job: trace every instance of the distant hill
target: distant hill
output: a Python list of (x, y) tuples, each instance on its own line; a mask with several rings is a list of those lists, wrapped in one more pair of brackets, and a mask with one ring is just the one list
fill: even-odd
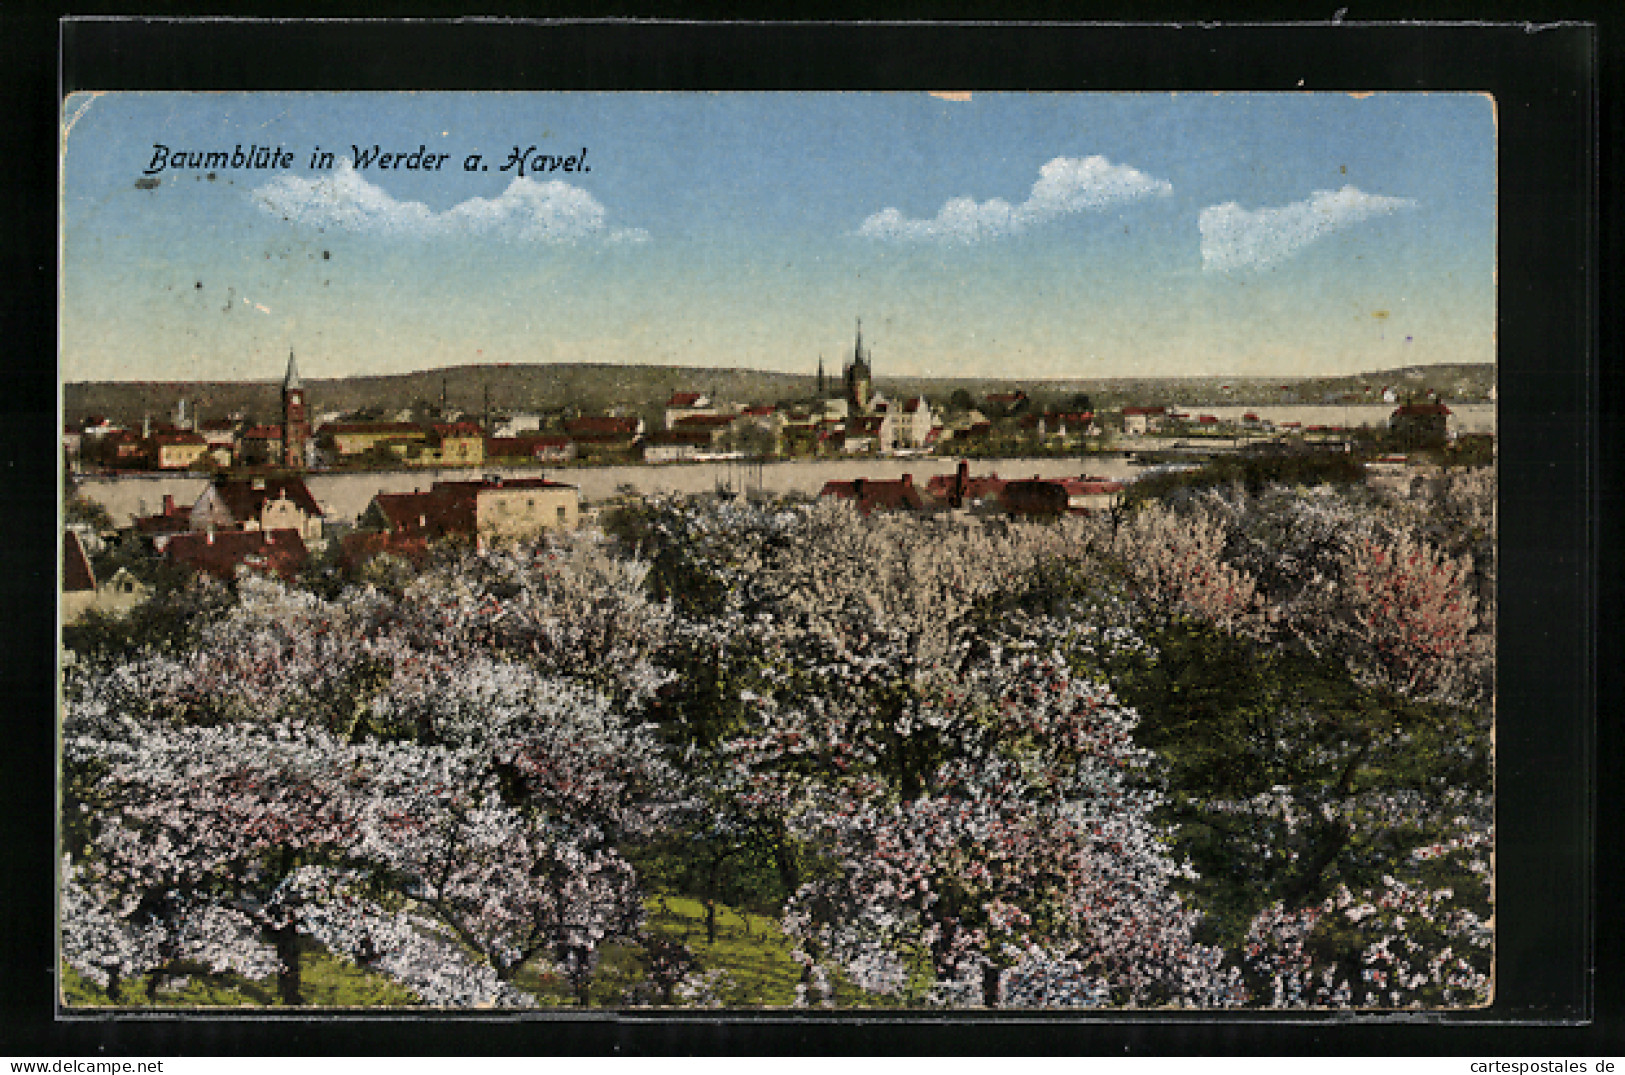
[[(394, 374), (304, 381), (314, 414), (370, 408), (388, 414), (416, 405), (438, 405), (443, 393), (449, 407), (480, 416), (488, 400), (493, 413), (573, 407), (588, 414), (619, 406), (654, 421), (673, 391), (700, 391), (722, 400), (759, 403), (811, 397), (817, 390), (814, 376), (754, 370), (596, 364), (485, 364)], [(1133, 404), (1205, 405), (1377, 401), (1388, 385), (1403, 394), (1433, 391), (1449, 401), (1475, 402), (1487, 399), (1495, 382), (1494, 364), (1409, 367), (1333, 378), (1098, 378), (1037, 381), (975, 378), (877, 378), (877, 389), (893, 397), (922, 394), (938, 403), (962, 388), (977, 400), (991, 392), (1026, 391), (1036, 404), (1064, 404), (1084, 392), (1098, 410)], [(271, 421), (280, 416), (280, 376), (273, 380), (249, 382), (70, 382), (64, 385), (65, 416), (72, 422), (97, 413), (126, 424), (138, 424), (145, 415), (157, 422), (168, 421), (181, 397), (206, 420), (241, 411), (254, 420)]]

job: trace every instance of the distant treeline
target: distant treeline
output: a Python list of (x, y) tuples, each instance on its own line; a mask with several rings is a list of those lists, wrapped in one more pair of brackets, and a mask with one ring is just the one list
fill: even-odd
[[(320, 356), (300, 357), (310, 401), (315, 413), (367, 409), (392, 413), (414, 406), (446, 407), (481, 416), (488, 404), (494, 413), (570, 409), (595, 414), (616, 406), (654, 419), (674, 391), (702, 392), (719, 400), (761, 404), (816, 396), (817, 376), (763, 370), (603, 364), (482, 364), (386, 375), (322, 379)], [(1372, 372), (1336, 378), (1289, 379), (1157, 378), (1090, 378), (1039, 380), (885, 376), (882, 360), (875, 387), (893, 399), (922, 394), (939, 405), (961, 389), (977, 401), (994, 392), (1026, 391), (1036, 409), (1063, 407), (1078, 394), (1088, 394), (1097, 410), (1111, 410), (1128, 404), (1202, 406), (1230, 404), (1319, 403), (1346, 395), (1393, 387), (1403, 393), (1439, 392), (1447, 400), (1485, 399), (1496, 378), (1494, 365), (1458, 365)], [(263, 380), (191, 382), (185, 381), (67, 382), (64, 386), (65, 419), (75, 422), (90, 414), (105, 415), (121, 423), (168, 419), (181, 397), (207, 420), (240, 410), (250, 418), (269, 422), (280, 414), (280, 385), (286, 358), (266, 359)], [(827, 363), (827, 392), (839, 392), (840, 363)]]

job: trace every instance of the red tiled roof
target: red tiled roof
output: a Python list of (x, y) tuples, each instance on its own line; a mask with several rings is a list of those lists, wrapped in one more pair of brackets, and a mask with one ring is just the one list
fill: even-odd
[(678, 445), (690, 445), (709, 448), (712, 438), (707, 430), (700, 428), (686, 428), (658, 431), (644, 439), (645, 446)]
[(139, 533), (154, 535), (187, 532), (190, 528), (191, 507), (187, 506), (176, 506), (171, 496), (165, 495), (165, 510), (159, 514), (134, 518), (134, 527)]
[(353, 567), (375, 556), (386, 552), (405, 558), (414, 563), (421, 564), (425, 557), (427, 549), (427, 541), (425, 537), (370, 531), (345, 534), (341, 540), (342, 559), (348, 565)]
[(691, 407), (697, 405), (698, 401), (703, 398), (703, 394), (691, 392), (674, 392), (667, 404), (668, 407)]
[(877, 508), (888, 510), (921, 510), (926, 505), (910, 475), (898, 480), (855, 479), (851, 481), (827, 481), (819, 495), (856, 501), (860, 512), (867, 514)]
[(175, 445), (207, 445), (207, 441), (200, 435), (194, 432), (182, 431), (180, 432), (166, 432), (155, 434), (152, 439), (155, 444), (160, 446)]
[(1167, 408), (1163, 406), (1130, 406), (1123, 408), (1121, 412), (1124, 416), (1143, 415), (1149, 417), (1161, 416), (1167, 414)]
[(677, 418), (673, 425), (673, 429), (711, 429), (729, 426), (736, 420), (734, 415), (691, 415)]
[(483, 432), (479, 426), (472, 422), (458, 422), (454, 423), (434, 423), (431, 428), (436, 435), (442, 437), (483, 437)]
[(165, 549), (165, 555), (173, 561), (227, 579), (232, 578), (238, 566), (245, 565), (258, 570), (271, 571), (285, 579), (291, 579), (305, 563), (309, 555), (298, 531), (289, 529), (268, 531), (238, 531), (194, 532), (172, 536)]
[[(994, 474), (983, 476), (967, 477), (963, 496), (974, 499), (991, 499), (999, 497), (1008, 482)], [(957, 479), (957, 475), (933, 475), (927, 482), (928, 492), (934, 497), (945, 500), (951, 497)]]
[(425, 435), (425, 430), (419, 425), (409, 422), (361, 421), (363, 422), (347, 422), (329, 423), (322, 426), (318, 432), (325, 435), (355, 435), (359, 434), (374, 435)]
[(411, 493), (377, 493), (372, 501), (383, 517), (388, 531), (392, 533), (423, 534), (429, 530), (431, 521), (438, 521), (440, 514), (440, 503), (432, 493), (415, 492)]
[(905, 413), (916, 413), (926, 401), (921, 397), (913, 397), (903, 402), (903, 409)]
[(1448, 407), (1441, 403), (1413, 403), (1401, 406), (1393, 412), (1393, 417), (1443, 417), (1453, 414)]
[(427, 492), (375, 494), (373, 503), (383, 517), (389, 533), (409, 537), (437, 537), (456, 533), (471, 534), (476, 530), (478, 494), (486, 490), (572, 488), (566, 484), (543, 478), (506, 478), (497, 480), (436, 481)]
[(566, 420), (564, 424), (565, 430), (572, 435), (585, 434), (607, 434), (627, 437), (636, 436), (638, 421), (634, 418), (603, 416), (585, 416)]
[(1125, 487), (1122, 483), (1102, 478), (1083, 477), (1079, 478), (1066, 478), (1058, 479), (1059, 484), (1066, 490), (1069, 496), (1086, 495), (1099, 495), (1121, 492)]
[(240, 522), (258, 518), (266, 500), (287, 499), (294, 502), (307, 516), (320, 517), (323, 513), (302, 479), (295, 477), (267, 477), (250, 479), (217, 479), (212, 487), (233, 518)]
[(259, 425), (247, 429), (242, 435), (242, 439), (281, 440), (284, 431), (282, 426), (272, 425)]
[(607, 446), (630, 447), (636, 440), (635, 434), (630, 432), (580, 432), (569, 434), (569, 439), (573, 444)]
[(71, 530), (65, 530), (63, 538), (63, 577), (62, 586), (64, 592), (75, 592), (94, 591), (96, 587), (94, 574), (77, 533)]

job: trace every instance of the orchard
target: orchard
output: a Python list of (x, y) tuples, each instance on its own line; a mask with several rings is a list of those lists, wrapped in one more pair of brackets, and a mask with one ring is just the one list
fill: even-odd
[(1494, 479), (1484, 470), (1456, 473), (1423, 507), (1351, 485), (1176, 488), (1112, 514), (1040, 522), (957, 514), (860, 514), (841, 503), (669, 500), (625, 506), (598, 528), (528, 545), (438, 548), (421, 570), (383, 562), (290, 584), (244, 572), (229, 586), (200, 579), (161, 590), (122, 629), (68, 634), (62, 727), (61, 956), (67, 1005), (724, 1006), (1202, 1009), (1463, 1007), (1489, 1003), (1493, 928)]

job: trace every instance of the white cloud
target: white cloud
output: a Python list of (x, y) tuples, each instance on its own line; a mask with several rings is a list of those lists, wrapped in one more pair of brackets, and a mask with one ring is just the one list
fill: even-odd
[(1102, 209), (1153, 195), (1172, 193), (1171, 184), (1152, 178), (1130, 166), (1113, 164), (1100, 155), (1086, 158), (1057, 157), (1043, 166), (1027, 200), (1017, 206), (997, 197), (981, 203), (965, 196), (947, 201), (933, 219), (908, 219), (897, 208), (887, 208), (866, 218), (856, 232), (870, 238), (910, 241), (974, 242), (1008, 235), (1070, 213)]
[(251, 195), (262, 210), (300, 224), (362, 232), (390, 233), (414, 236), (459, 235), (558, 243), (582, 241), (639, 242), (648, 240), (647, 231), (606, 226), (606, 209), (589, 192), (560, 181), (539, 182), (529, 177), (516, 177), (498, 198), (471, 198), (437, 214), (422, 202), (398, 200), (357, 172), (349, 160), (342, 160), (331, 175), (313, 179), (286, 174), (256, 189)]
[(1248, 211), (1234, 201), (1202, 209), (1198, 220), (1204, 269), (1226, 271), (1237, 268), (1265, 266), (1289, 257), (1305, 245), (1332, 232), (1376, 216), (1417, 206), (1416, 200), (1367, 194), (1350, 185), (1336, 192), (1316, 191), (1309, 199), (1280, 207)]

